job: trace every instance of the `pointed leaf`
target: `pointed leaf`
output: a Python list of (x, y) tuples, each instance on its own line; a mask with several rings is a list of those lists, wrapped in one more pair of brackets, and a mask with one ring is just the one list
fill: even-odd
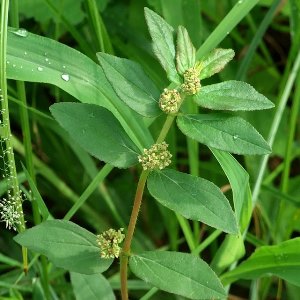
[(128, 136), (118, 121), (111, 112), (104, 108), (96, 105), (79, 103), (59, 103), (51, 106), (50, 109), (54, 117), (58, 122), (81, 147), (97, 158), (116, 167), (125, 168), (133, 165), (137, 163), (137, 157), (139, 153), (138, 149)]
[(175, 61), (175, 56), (174, 33), (174, 29), (161, 17), (153, 11), (145, 7), (145, 16), (148, 27), (153, 43), (153, 50), (160, 63), (165, 70), (169, 79), (174, 82), (178, 83), (180, 81), (176, 70)]
[(105, 300), (115, 300), (116, 298), (110, 285), (106, 278), (101, 274), (96, 274), (88, 275), (77, 273), (71, 272), (71, 281), (76, 299), (77, 300), (100, 300), (98, 299)]
[(95, 235), (83, 228), (71, 222), (62, 220), (50, 220), (40, 224), (17, 235), (14, 239), (17, 243), (33, 251), (47, 256), (51, 262), (58, 267), (66, 269), (70, 271), (86, 274), (91, 274), (100, 273), (106, 271), (112, 263), (113, 259), (102, 259), (100, 256), (100, 250), (97, 244)]
[(300, 238), (295, 238), (273, 246), (263, 246), (259, 248), (245, 261), (241, 263), (238, 267), (222, 276), (222, 281), (226, 284), (242, 279), (255, 279), (270, 274), (277, 276), (295, 285), (300, 286), (300, 251), (299, 253), (300, 245)]
[(226, 293), (218, 278), (208, 265), (202, 260), (196, 256), (189, 254), (176, 252), (162, 251), (151, 251), (131, 256), (129, 262), (130, 268), (135, 275), (158, 288), (165, 291), (183, 296), (192, 299), (218, 299), (226, 297)]
[(237, 233), (238, 230), (234, 214), (227, 199), (216, 185), (209, 181), (201, 178), (169, 169), (159, 171), (151, 172), (148, 178), (147, 184), (150, 194), (159, 202), (163, 205), (189, 219), (203, 222), (211, 226), (222, 230), (229, 233)]
[(120, 58), (104, 53), (97, 53), (97, 57), (107, 78), (111, 84), (116, 93), (120, 98), (123, 101), (132, 109), (143, 116), (150, 117), (158, 116), (161, 112), (159, 108), (158, 101), (160, 95), (159, 91), (149, 77), (145, 73), (141, 66), (137, 63), (124, 58)]
[(233, 59), (235, 52), (231, 49), (225, 49), (217, 48), (212, 51), (201, 59), (201, 66), (200, 79), (204, 79), (210, 77), (216, 73), (220, 72), (226, 65), (229, 61)]
[(196, 115), (185, 115), (177, 118), (177, 123), (181, 131), (186, 135), (210, 147), (238, 154), (247, 154), (252, 155), (257, 154), (259, 155), (271, 153), (270, 147), (260, 134), (256, 130), (253, 126), (241, 118), (224, 114), (198, 114)]
[(191, 41), (188, 33), (185, 27), (181, 26), (178, 27), (177, 38), (177, 46), (176, 57), (177, 69), (180, 74), (182, 74), (188, 69), (192, 67), (194, 67), (196, 61), (195, 56), (196, 51)]
[(201, 88), (200, 92), (195, 95), (194, 98), (195, 102), (200, 106), (211, 109), (216, 110), (247, 111), (268, 109), (274, 107), (274, 104), (270, 101), (263, 95), (259, 93), (250, 85), (244, 82), (231, 80), (233, 81), (226, 81), (221, 83), (205, 86)]
[[(210, 149), (218, 161), (227, 177), (230, 183), (233, 195), (233, 200), (235, 211), (236, 218), (240, 225), (243, 227), (248, 225), (248, 220), (252, 213), (251, 205), (251, 201), (249, 201), (247, 191), (249, 188), (249, 175), (236, 159), (230, 154), (216, 149)], [(246, 220), (244, 225), (240, 223), (243, 215), (247, 215)]]

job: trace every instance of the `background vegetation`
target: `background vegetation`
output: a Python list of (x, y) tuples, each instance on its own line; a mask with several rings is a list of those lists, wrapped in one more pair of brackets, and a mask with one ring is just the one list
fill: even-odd
[[(276, 0), (246, 1), (224, 0), (133, 0), (129, 1), (119, 0), (25, 0), (11, 1), (9, 26), (26, 28), (30, 32), (56, 40), (83, 53), (97, 63), (96, 52), (104, 52), (131, 59), (140, 63), (160, 90), (169, 85), (165, 73), (156, 61), (151, 49), (150, 40), (144, 17), (143, 7), (149, 7), (161, 15), (175, 28), (183, 24), (188, 30), (196, 49), (220, 47), (234, 49), (236, 56), (223, 72), (207, 80), (207, 84), (233, 79), (246, 81), (275, 103), (276, 108), (268, 111), (239, 113), (253, 125), (272, 144), (272, 154), (263, 158), (256, 156), (235, 156), (249, 174), (255, 205), (250, 226), (245, 239), (246, 254), (243, 259), (249, 257), (257, 247), (274, 244), (299, 236), (300, 226), (299, 110), (300, 92), (300, 77), (297, 70), (300, 42), (300, 5), (298, 0), (284, 1)], [(29, 186), (21, 163), (25, 164), (32, 177), (36, 178), (37, 187), (52, 216), (58, 219), (63, 218), (75, 202), (87, 199), (71, 220), (95, 233), (111, 228), (127, 227), (138, 177), (139, 169), (134, 167), (129, 170), (107, 169), (108, 175), (104, 182), (98, 183), (102, 179), (96, 177), (103, 164), (93, 159), (62, 131), (49, 113), (49, 106), (56, 102), (77, 101), (73, 93), (63, 86), (65, 79), (56, 83), (51, 78), (52, 74), (34, 69), (31, 75), (24, 74), (14, 60), (14, 53), (24, 51), (12, 35), (8, 40), (8, 78), (27, 81), (24, 86), (13, 80), (9, 81), (8, 94), (10, 102), (11, 124), (19, 179), (24, 192), (30, 200)], [(206, 226), (184, 221), (162, 207), (146, 193), (139, 220), (135, 241), (135, 249), (148, 250), (162, 248), (187, 252), (197, 250), (201, 257), (214, 265), (214, 260), (225, 235)], [(7, 231), (3, 222), (0, 228), (0, 299), (44, 299), (45, 287), (43, 281), (48, 280), (51, 299), (74, 299), (74, 294), (68, 273), (51, 265), (47, 267), (49, 278), (42, 277), (42, 263), (30, 256), (31, 267), (26, 277), (22, 272), (20, 247), (13, 241), (14, 232)], [(231, 199), (231, 191), (228, 180), (219, 164), (205, 146), (197, 146), (188, 140), (174, 126), (168, 139), (174, 157), (173, 164), (181, 171), (201, 176), (215, 183)], [(231, 299), (299, 299), (300, 288), (275, 277), (265, 277), (259, 280), (240, 280), (233, 284), (230, 289)], [(136, 299), (165, 299), (184, 299), (173, 295), (157, 291), (147, 284), (132, 277), (128, 284)], [(119, 287), (117, 262), (114, 267), (105, 273), (117, 295)], [(24, 201), (24, 209), (28, 228), (37, 221), (29, 201)], [(252, 2), (246, 11), (227, 14), (240, 2)], [(79, 72), (83, 61), (72, 61), (67, 74)], [(151, 131), (156, 137), (162, 125), (162, 120), (157, 119), (150, 126)], [(68, 58), (68, 52), (65, 48), (57, 47), (57, 57)], [(194, 238), (189, 236), (185, 228), (190, 228), (195, 236), (201, 239), (194, 245)], [(0, 184), (1, 195), (6, 192), (7, 184), (4, 179)], [(49, 64), (47, 51), (43, 51), (43, 59)], [(24, 123), (27, 113), (30, 121), (28, 129)], [(32, 62), (41, 58), (32, 56), (28, 60)]]

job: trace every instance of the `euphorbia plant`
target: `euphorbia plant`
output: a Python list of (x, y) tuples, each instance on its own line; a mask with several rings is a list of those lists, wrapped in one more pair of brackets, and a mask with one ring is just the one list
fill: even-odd
[[(221, 231), (231, 234), (237, 241), (249, 222), (249, 204), (246, 193), (247, 183), (242, 186), (243, 193), (233, 195), (234, 209), (218, 187), (213, 183), (203, 178), (180, 172), (169, 167), (172, 157), (165, 139), (175, 120), (180, 131), (188, 137), (208, 146), (219, 161), (226, 174), (231, 163), (237, 163), (227, 152), (238, 154), (261, 155), (270, 153), (271, 149), (262, 136), (247, 122), (239, 117), (222, 112), (214, 113), (210, 110), (230, 111), (268, 109), (274, 107), (271, 102), (247, 83), (236, 81), (229, 81), (205, 86), (205, 79), (221, 71), (234, 56), (234, 51), (230, 49), (216, 49), (200, 59), (196, 60), (196, 52), (186, 29), (180, 25), (177, 32), (158, 15), (149, 9), (145, 9), (146, 20), (152, 40), (154, 53), (167, 74), (171, 85), (160, 91), (136, 62), (102, 53), (96, 54), (102, 69), (117, 96), (133, 110), (137, 113), (153, 120), (164, 113), (165, 122), (158, 136), (142, 144), (123, 128), (122, 122), (116, 117), (116, 112), (94, 104), (80, 103), (64, 103), (54, 104), (50, 109), (53, 116), (77, 143), (93, 156), (110, 165), (119, 168), (128, 168), (139, 164), (141, 170), (129, 223), (126, 230), (122, 250), (120, 245), (124, 237), (122, 230), (110, 229), (96, 236), (68, 220), (49, 220), (18, 235), (16, 241), (32, 250), (46, 255), (56, 265), (71, 271), (71, 280), (78, 280), (78, 274), (89, 274), (85, 280), (94, 280), (93, 274), (101, 273), (108, 269), (115, 258), (120, 257), (121, 291), (123, 300), (128, 299), (127, 276), (128, 265), (135, 275), (162, 290), (192, 299), (217, 299), (226, 297), (226, 292), (215, 272), (205, 261), (193, 254), (167, 251), (148, 251), (140, 253), (133, 251), (131, 246), (145, 187), (159, 203), (189, 220), (200, 221)], [(190, 102), (209, 110), (200, 114), (187, 114), (185, 106)], [(73, 78), (66, 73), (62, 79), (71, 83)]]

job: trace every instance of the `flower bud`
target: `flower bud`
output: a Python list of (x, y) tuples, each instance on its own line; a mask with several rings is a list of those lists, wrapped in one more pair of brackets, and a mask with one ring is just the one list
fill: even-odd
[(168, 166), (171, 162), (170, 158), (172, 157), (171, 153), (167, 150), (168, 146), (167, 142), (163, 142), (158, 144), (154, 144), (151, 148), (147, 149), (144, 149), (144, 153), (138, 157), (139, 162), (141, 163), (144, 170), (151, 170), (158, 169), (160, 170)]
[(181, 90), (185, 93), (189, 95), (194, 95), (199, 92), (201, 86), (199, 77), (199, 72), (198, 68), (194, 67), (192, 67), (185, 71), (183, 75), (184, 79), (184, 83), (181, 86)]
[(118, 258), (120, 254), (121, 250), (121, 248), (119, 245), (123, 240), (126, 236), (121, 232), (125, 229), (122, 228), (117, 231), (113, 229), (110, 229), (97, 236), (97, 243), (100, 249), (100, 254), (101, 258)]
[(160, 97), (159, 101), (159, 105), (162, 111), (169, 114), (172, 113), (176, 113), (178, 112), (181, 101), (181, 96), (179, 92), (175, 89), (171, 90), (165, 89), (164, 90)]

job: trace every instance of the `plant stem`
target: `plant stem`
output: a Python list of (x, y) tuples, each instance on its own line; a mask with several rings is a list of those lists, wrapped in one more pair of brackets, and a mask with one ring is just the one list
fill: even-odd
[(95, 32), (97, 46), (97, 50), (110, 54), (113, 54), (113, 49), (108, 35), (104, 24), (101, 18), (98, 7), (96, 1), (97, 0), (87, 0), (87, 7), (90, 18), (91, 19), (93, 28)]
[(168, 115), (161, 131), (158, 138), (157, 139), (156, 143), (162, 143), (165, 139), (170, 128), (175, 118), (175, 115)]
[[(30, 176), (36, 186), (36, 176), (33, 163), (33, 157), (31, 137), (30, 127), (29, 116), (27, 108), (27, 103), (25, 85), (23, 81), (17, 81), (17, 91), (18, 97), (23, 105), (19, 107), (24, 147), (25, 149), (25, 156), (26, 166)], [(49, 286), (48, 272), (47, 267), (47, 259), (45, 256), (41, 256), (42, 272), (42, 282), (45, 294), (46, 299), (49, 299), (50, 295)], [(19, 28), (19, 17), (18, 0), (11, 0), (11, 9), (10, 13), (11, 19), (11, 25), (14, 27)], [(37, 225), (41, 223), (41, 218), (37, 201), (33, 200), (31, 202), (33, 214), (34, 224)]]
[[(283, 194), (288, 193), (289, 181), (290, 171), (291, 167), (292, 157), (293, 143), (297, 125), (299, 111), (300, 101), (300, 84), (299, 86), (300, 78), (300, 74), (298, 71), (298, 74), (295, 86), (296, 86), (291, 111), (289, 126), (288, 125), (289, 131), (287, 140), (287, 144), (286, 148), (285, 153), (284, 167), (282, 177), (282, 181), (280, 189)], [(287, 236), (282, 236), (282, 232), (280, 230), (280, 221), (285, 213), (286, 203), (285, 199), (281, 199), (277, 215), (275, 216), (277, 221), (275, 233), (279, 233), (278, 236), (279, 240), (285, 240), (285, 238), (289, 238), (290, 232), (288, 232)]]
[[(290, 95), (297, 73), (300, 68), (300, 51), (299, 51), (294, 63), (293, 68), (289, 76), (285, 86), (284, 90), (280, 99), (278, 107), (272, 123), (271, 130), (270, 128), (269, 136), (267, 141), (270, 146), (272, 146), (275, 139), (275, 136), (279, 127), (280, 122), (288, 99)], [(267, 165), (269, 155), (265, 155), (262, 159), (260, 166), (259, 172), (254, 186), (252, 195), (253, 203), (253, 208), (257, 202), (263, 178)]]
[[(18, 213), (20, 217), (19, 221), (22, 223), (18, 226), (18, 230), (21, 232), (25, 230), (25, 225), (24, 216), (22, 208), (22, 202), (17, 175), (14, 156), (12, 142), (12, 138), (10, 126), (9, 112), (7, 92), (6, 65), (7, 34), (9, 4), (9, 0), (3, 0), (1, 7), (1, 24), (0, 29), (1, 33), (0, 40), (0, 72), (1, 76), (0, 81), (0, 96), (2, 93), (1, 106), (2, 118), (3, 122), (1, 127), (2, 129), (2, 136), (5, 143), (6, 150), (5, 154), (3, 153), (4, 157), (6, 153), (6, 157), (8, 161), (8, 169), (9, 183), (13, 194), (13, 198), (15, 202), (13, 205), (16, 205)], [(27, 273), (28, 267), (27, 248), (22, 247), (23, 265), (24, 272)]]
[[(145, 171), (145, 170), (141, 173), (137, 187), (136, 192), (135, 198), (127, 231), (123, 246), (120, 261), (121, 290), (122, 300), (128, 300), (127, 276), (128, 262), (128, 258), (130, 254), (132, 240), (140, 208), (142, 200), (145, 184), (150, 171), (149, 170)], [(160, 143), (164, 141), (176, 116), (174, 115), (168, 115), (161, 131), (157, 139), (156, 143)]]
[(202, 251), (216, 239), (222, 232), (221, 230), (215, 230), (196, 248), (194, 250), (192, 253), (195, 255), (199, 255)]
[(121, 290), (122, 300), (128, 300), (127, 280), (127, 276), (128, 258), (130, 254), (130, 249), (134, 231), (142, 200), (145, 185), (149, 172), (150, 171), (143, 171), (140, 177), (137, 188), (133, 207), (128, 227), (127, 232), (124, 243), (120, 260), (121, 266), (120, 265), (121, 285)]
[[(66, 220), (70, 220), (74, 215), (82, 206), (89, 197), (95, 190), (98, 187), (99, 183), (103, 181), (104, 179), (109, 173), (113, 168), (113, 167), (108, 164), (106, 164), (99, 172), (89, 185), (85, 190), (80, 197), (73, 205), (64, 217), (63, 219)], [(118, 220), (119, 222), (120, 218), (118, 214), (117, 215)], [(114, 213), (114, 210), (111, 211)]]

